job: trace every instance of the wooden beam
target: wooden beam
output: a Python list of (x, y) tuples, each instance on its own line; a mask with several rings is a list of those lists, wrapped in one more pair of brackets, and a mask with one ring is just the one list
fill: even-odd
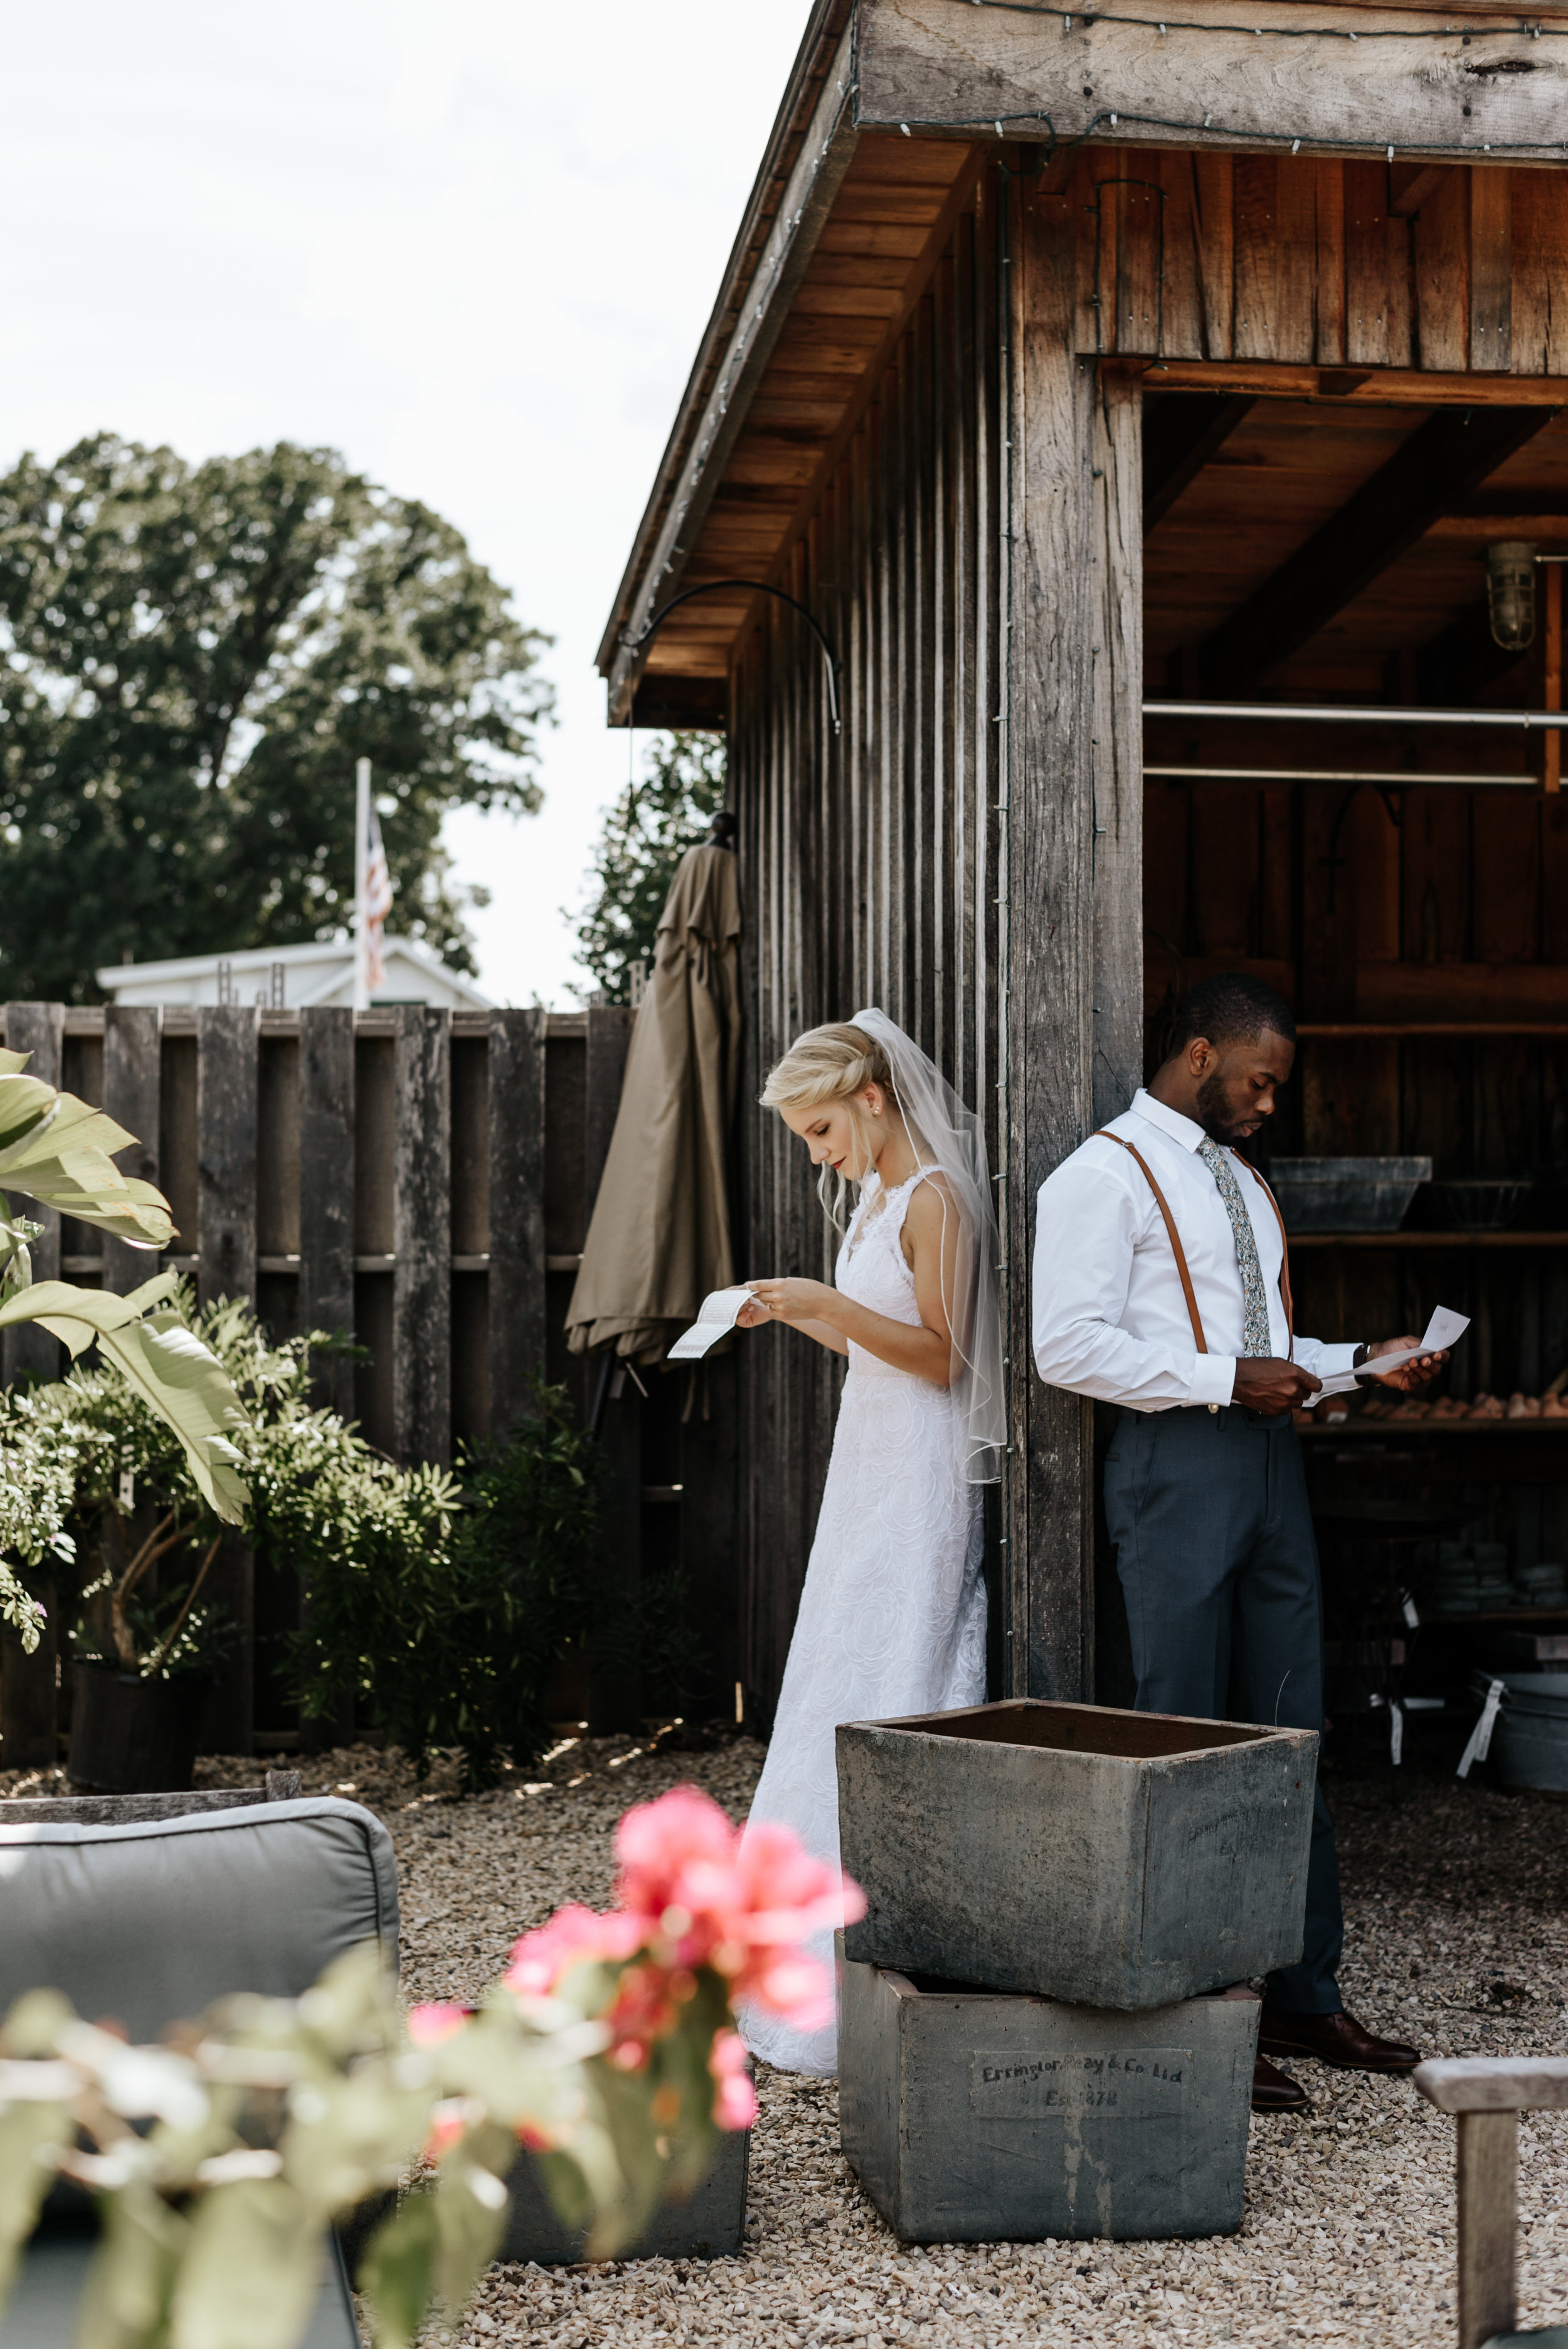
[(1173, 395), (1144, 408), (1142, 458), (1143, 492), (1142, 524), (1145, 534), (1153, 530), (1194, 478), (1213, 457), (1254, 406), (1253, 398), (1217, 392)]
[[(1482, 408), (1535, 406), (1556, 408), (1568, 403), (1568, 376), (1514, 376), (1469, 373), (1460, 369), (1423, 370), (1399, 367), (1378, 367), (1348, 370), (1261, 360), (1233, 361), (1161, 360), (1150, 361), (1147, 371), (1150, 389), (1225, 389), (1314, 402), (1328, 397), (1350, 407), (1401, 406)], [(1352, 389), (1346, 389), (1346, 377), (1352, 372), (1363, 379)]]
[(1230, 0), (1192, 0), (1181, 22), (979, 8), (967, 0), (859, 0), (857, 123), (863, 129), (946, 129), (958, 135), (1040, 139), (1189, 149), (1266, 150), (1299, 140), (1382, 161), (1388, 150), (1419, 149), (1422, 160), (1508, 162), (1511, 150), (1532, 164), (1568, 160), (1559, 67), (1532, 44), (1527, 26), (1434, 31), (1432, 39), (1380, 41), (1369, 36), (1403, 21), (1384, 11), (1358, 13), (1354, 28), (1302, 29), (1298, 10), (1277, 0), (1256, 0), (1244, 16)]
[(1448, 164), (1415, 161), (1405, 163), (1396, 162), (1389, 169), (1390, 196), (1388, 209), (1391, 213), (1407, 219), (1417, 216), (1453, 167)]
[[(680, 585), (686, 565), (766, 367), (855, 150), (857, 136), (851, 118), (852, 42), (845, 31), (749, 285), (741, 313), (671, 496), (664, 523), (655, 536), (626, 610), (625, 631), (634, 637)], [(611, 723), (628, 724), (642, 658), (620, 645), (607, 671)]]
[(1553, 410), (1526, 408), (1487, 410), (1466, 419), (1445, 412), (1429, 418), (1377, 472), (1206, 640), (1201, 657), (1201, 673), (1206, 691), (1233, 696), (1254, 685), (1301, 647), (1421, 537), (1455, 498), (1469, 494), (1550, 421)]
[[(1073, 192), (1014, 182), (1009, 193), (1011, 323), (1006, 442), (1009, 625), (1002, 784), (1006, 798), (1006, 968), (999, 976), (1006, 1022), (1003, 1104), (1007, 1150), (1004, 1238), (1010, 1408), (1005, 1674), (1010, 1692), (1078, 1701), (1093, 1694), (1093, 1455), (1091, 1407), (1078, 1396), (1040, 1384), (1032, 1372), (1028, 1265), (1037, 1194), (1047, 1174), (1086, 1137), (1092, 1123), (1093, 796), (1089, 777), (1094, 631), (1099, 600), (1081, 591), (1094, 566), (1095, 361), (1073, 355), (1078, 220)], [(1127, 479), (1116, 483), (1106, 512), (1126, 515)]]

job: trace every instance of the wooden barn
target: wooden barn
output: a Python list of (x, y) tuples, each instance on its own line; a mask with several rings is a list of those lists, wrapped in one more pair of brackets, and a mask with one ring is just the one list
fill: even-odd
[[(1116, 1687), (1115, 1587), (1100, 1563), (1098, 1656), (1093, 1409), (1036, 1378), (1026, 1339), (1032, 1205), (1043, 1176), (1141, 1081), (1150, 1021), (1199, 975), (1237, 966), (1264, 974), (1291, 999), (1304, 1038), (1276, 1154), (1427, 1154), (1442, 1178), (1515, 1177), (1524, 1222), (1324, 1237), (1296, 1250), (1297, 1321), (1322, 1338), (1394, 1331), (1441, 1299), (1472, 1315), (1455, 1389), (1538, 1392), (1568, 1360), (1568, 809), (1558, 791), (1562, 598), (1568, 514), (1568, 10), (1347, 6), (1339, 0), (1189, 0), (1180, 23), (1128, 0), (1080, 14), (1010, 0), (817, 0), (611, 616), (601, 656), (613, 724), (724, 728), (738, 833), (753, 1077), (806, 1025), (875, 1000), (913, 1032), (991, 1122), (1008, 1282), (1011, 1449), (995, 1523), (1001, 1689), (1077, 1698)], [(1314, 1472), (1326, 1521), (1404, 1495), (1408, 1525), (1480, 1526), (1526, 1566), (1568, 1543), (1568, 1423), (1533, 1416), (1430, 1430), (1313, 1430)], [(739, 1350), (744, 1677), (763, 1711), (777, 1690), (827, 1460), (835, 1365), (775, 1334)], [(801, 1152), (745, 1085), (737, 1180), (751, 1270), (825, 1272), (829, 1241)], [(1377, 1551), (1391, 1586), (1418, 1569), (1397, 1530)]]

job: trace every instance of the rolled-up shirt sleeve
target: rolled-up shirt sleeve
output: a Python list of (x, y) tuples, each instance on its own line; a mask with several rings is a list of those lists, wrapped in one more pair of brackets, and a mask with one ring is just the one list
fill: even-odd
[(1081, 1394), (1148, 1411), (1193, 1404), (1229, 1404), (1234, 1389), (1234, 1357), (1200, 1352), (1174, 1336), (1140, 1339), (1121, 1328), (1135, 1252), (1144, 1235), (1144, 1210), (1115, 1160), (1125, 1155), (1109, 1143), (1104, 1154), (1077, 1153), (1049, 1177), (1038, 1193), (1033, 1273), (1033, 1333), (1036, 1365), (1043, 1381)]

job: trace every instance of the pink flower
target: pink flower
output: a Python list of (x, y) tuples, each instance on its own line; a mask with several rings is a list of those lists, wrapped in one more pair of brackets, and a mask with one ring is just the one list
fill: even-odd
[(649, 1951), (665, 1962), (690, 1968), (709, 1964), (729, 1979), (733, 1999), (751, 1998), (795, 2019), (808, 2009), (819, 2013), (831, 1991), (821, 1967), (797, 1953), (793, 1966), (775, 1963), (811, 1936), (863, 1914), (863, 1897), (847, 1878), (807, 1853), (789, 1828), (764, 1822), (738, 1835), (715, 1802), (687, 1786), (628, 1812), (617, 1831), (617, 1895), (623, 1909), (643, 1917)]
[(643, 1920), (616, 1910), (602, 1916), (574, 1903), (557, 1912), (545, 1925), (521, 1938), (513, 1947), (510, 1966), (502, 1980), (505, 1986), (520, 1995), (549, 1996), (571, 1968), (584, 1962), (622, 1962), (634, 1953), (645, 1937)]
[(469, 2019), (469, 2013), (463, 2006), (449, 2002), (429, 2002), (412, 2010), (407, 2018), (408, 2037), (417, 2047), (426, 2048), (438, 2045), (463, 2029)]
[(424, 2157), (431, 2163), (438, 2163), (463, 2135), (470, 2110), (464, 2099), (449, 2099), (438, 2104), (431, 2114)]
[(716, 2125), (727, 2131), (742, 2131), (751, 2127), (757, 2116), (757, 2102), (753, 2084), (747, 2068), (746, 2048), (738, 2033), (721, 2031), (715, 2039), (708, 2067), (717, 2085), (713, 2107)]

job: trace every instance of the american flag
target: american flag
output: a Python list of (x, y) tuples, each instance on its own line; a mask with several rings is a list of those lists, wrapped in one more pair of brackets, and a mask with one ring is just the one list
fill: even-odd
[(373, 802), (368, 809), (364, 866), (361, 884), (365, 920), (366, 986), (372, 993), (386, 983), (381, 948), (384, 923), (393, 903), (393, 892), (377, 812)]

